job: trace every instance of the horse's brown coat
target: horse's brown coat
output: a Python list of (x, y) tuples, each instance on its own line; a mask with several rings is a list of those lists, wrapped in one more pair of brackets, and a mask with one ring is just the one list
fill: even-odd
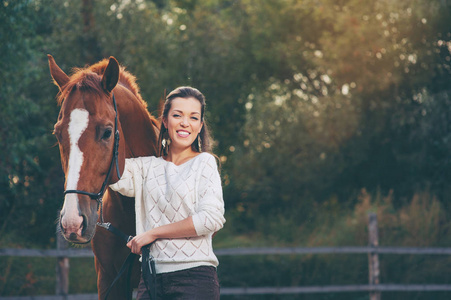
[[(97, 193), (102, 185), (112, 157), (113, 136), (108, 139), (101, 139), (106, 129), (114, 127), (115, 114), (111, 98), (111, 91), (116, 97), (118, 113), (118, 128), (120, 133), (119, 152), (120, 171), (123, 171), (125, 158), (153, 155), (157, 155), (158, 121), (148, 112), (146, 102), (143, 101), (136, 83), (136, 78), (119, 65), (113, 57), (83, 69), (74, 69), (74, 74), (67, 76), (56, 63), (53, 57), (49, 55), (50, 72), (55, 83), (59, 88), (58, 102), (61, 108), (54, 131), (59, 143), (62, 166), (66, 176), (68, 171), (69, 144), (67, 129), (71, 111), (76, 108), (87, 110), (89, 114), (89, 124), (79, 140), (78, 145), (84, 156), (77, 189)], [(104, 295), (129, 251), (124, 242), (105, 230), (95, 228), (98, 217), (97, 203), (87, 196), (78, 194), (78, 211), (64, 212), (68, 214), (77, 214), (83, 217), (83, 235), (75, 237), (75, 233), (64, 235), (70, 242), (83, 243), (91, 241), (95, 259), (95, 265), (98, 277), (98, 287), (99, 299), (103, 299)], [(125, 197), (108, 189), (103, 198), (104, 206), (103, 211), (104, 219), (120, 230), (131, 235), (135, 233), (134, 199)], [(125, 285), (122, 278), (110, 294), (109, 299), (125, 299)], [(136, 286), (139, 275), (139, 268), (136, 264), (133, 280)], [(114, 170), (109, 183), (116, 182), (118, 178)]]

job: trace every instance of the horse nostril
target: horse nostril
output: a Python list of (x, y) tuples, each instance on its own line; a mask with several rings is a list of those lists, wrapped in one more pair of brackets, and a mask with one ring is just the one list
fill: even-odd
[(81, 235), (83, 235), (87, 227), (87, 217), (84, 215), (80, 216), (82, 217), (82, 222), (80, 226), (81, 231)]
[(69, 237), (70, 240), (76, 240), (77, 238), (77, 234), (75, 233), (71, 233)]

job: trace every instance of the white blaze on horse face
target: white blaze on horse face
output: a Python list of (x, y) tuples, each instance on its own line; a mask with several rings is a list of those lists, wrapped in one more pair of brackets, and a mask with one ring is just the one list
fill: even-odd
[[(70, 120), (68, 128), (70, 143), (70, 148), (68, 168), (66, 187), (66, 190), (76, 190), (80, 176), (80, 172), (84, 158), (78, 144), (80, 138), (88, 126), (89, 120), (89, 112), (83, 109), (74, 109), (70, 115)], [(66, 194), (64, 204), (62, 210), (63, 215), (62, 224), (66, 231), (75, 232), (79, 235), (81, 235), (80, 225), (83, 220), (81, 216), (79, 216), (78, 197), (76, 194)]]
[(70, 141), (70, 149), (67, 179), (67, 183), (66, 190), (73, 190), (77, 189), (78, 182), (80, 174), (81, 167), (83, 163), (83, 154), (80, 149), (78, 145), (79, 140), (83, 133), (86, 129), (88, 125), (89, 121), (89, 112), (83, 109), (75, 109), (71, 112), (70, 119), (68, 130)]

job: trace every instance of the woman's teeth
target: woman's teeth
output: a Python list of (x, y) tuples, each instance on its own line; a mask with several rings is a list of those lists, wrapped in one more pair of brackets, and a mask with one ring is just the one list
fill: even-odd
[(183, 137), (185, 137), (189, 135), (189, 132), (183, 131), (179, 131), (177, 132), (178, 134), (179, 135)]

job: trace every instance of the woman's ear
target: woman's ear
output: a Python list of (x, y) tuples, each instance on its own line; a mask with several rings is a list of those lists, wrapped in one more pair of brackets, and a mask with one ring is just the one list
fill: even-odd
[(167, 119), (163, 117), (162, 120), (162, 122), (165, 128), (168, 129)]

